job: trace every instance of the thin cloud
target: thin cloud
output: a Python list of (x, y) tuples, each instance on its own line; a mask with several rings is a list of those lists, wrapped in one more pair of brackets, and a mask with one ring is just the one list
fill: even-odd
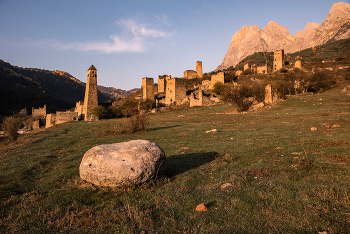
[(169, 26), (171, 26), (171, 24), (169, 23), (167, 15), (163, 14), (159, 15), (161, 16), (153, 15), (158, 21), (159, 21)]
[(155, 29), (149, 28), (149, 26), (145, 24), (138, 24), (136, 21), (132, 20), (121, 20), (116, 22), (126, 30), (132, 33), (135, 37), (138, 36), (148, 37), (159, 38), (164, 38), (172, 36), (172, 33), (167, 32)]
[(147, 51), (147, 41), (151, 38), (169, 38), (174, 34), (156, 29), (154, 29), (149, 26), (145, 24), (140, 24), (133, 20), (128, 20), (124, 19), (116, 22), (122, 29), (122, 36), (118, 35), (111, 35), (110, 37), (111, 41), (107, 41), (87, 42), (78, 42), (68, 43), (54, 42), (49, 44), (56, 49), (63, 50), (92, 51), (97, 51), (103, 53), (115, 53), (122, 52), (141, 53)]

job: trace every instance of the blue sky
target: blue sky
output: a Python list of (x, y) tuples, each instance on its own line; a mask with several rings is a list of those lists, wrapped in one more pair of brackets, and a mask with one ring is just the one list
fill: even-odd
[(151, 0), (107, 0), (101, 1), (83, 0), (0, 0), (0, 59), (17, 66), (65, 71), (82, 81), (86, 82), (87, 69), (93, 64), (97, 68), (98, 76), (98, 84), (127, 90), (134, 88), (140, 88), (142, 77), (153, 77), (157, 83), (158, 75), (168, 74), (174, 77), (182, 77), (185, 70), (195, 70), (196, 61), (203, 61), (203, 72), (209, 72), (215, 69), (222, 61), (229, 46), (231, 38), (242, 26), (256, 25), (262, 30), (270, 20), (288, 28), (293, 36), (298, 31), (302, 31), (308, 22), (323, 23), (332, 5), (340, 1), (324, 0), (296, 0), (292, 1), (256, 0)]

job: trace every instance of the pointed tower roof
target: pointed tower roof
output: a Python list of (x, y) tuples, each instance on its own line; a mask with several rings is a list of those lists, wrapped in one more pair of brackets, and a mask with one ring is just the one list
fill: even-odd
[(97, 72), (97, 70), (92, 64), (88, 70), (96, 70)]

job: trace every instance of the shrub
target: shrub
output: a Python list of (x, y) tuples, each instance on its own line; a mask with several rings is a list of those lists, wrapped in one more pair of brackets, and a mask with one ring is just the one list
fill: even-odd
[(257, 102), (263, 102), (265, 99), (265, 89), (266, 85), (265, 82), (253, 82), (253, 84), (251, 86), (250, 94), (252, 95)]
[(224, 84), (220, 82), (216, 82), (213, 86), (213, 90), (212, 91), (217, 94), (219, 95), (223, 95), (227, 86)]
[(325, 72), (316, 71), (313, 75), (309, 76), (306, 80), (306, 87), (307, 91), (322, 92), (333, 87), (335, 85), (336, 81), (334, 80), (332, 76), (331, 76)]
[(141, 106), (143, 110), (147, 110), (149, 111), (156, 107), (156, 102), (153, 100), (148, 100), (143, 102), (142, 101)]
[(281, 73), (287, 73), (289, 71), (285, 68), (282, 68), (278, 71)]
[(120, 134), (123, 133), (133, 133), (143, 131), (148, 129), (149, 124), (149, 120), (147, 116), (143, 113), (142, 113), (133, 116), (129, 118), (124, 118), (122, 122), (117, 127), (115, 132)]
[(224, 96), (224, 98), (225, 100), (234, 104), (238, 107), (238, 111), (243, 111), (248, 110), (252, 103), (252, 101), (248, 100), (248, 98), (250, 95), (250, 90), (248, 86), (246, 85), (242, 85), (240, 86), (232, 86), (226, 89)]
[(2, 126), (3, 131), (7, 134), (11, 142), (17, 140), (19, 134), (17, 132), (20, 127), (21, 127), (22, 123), (22, 122), (20, 118), (21, 117), (17, 117), (11, 116), (10, 117), (6, 117), (3, 121)]
[(92, 108), (91, 111), (94, 117), (99, 120), (106, 112), (105, 108), (102, 106), (96, 106)]

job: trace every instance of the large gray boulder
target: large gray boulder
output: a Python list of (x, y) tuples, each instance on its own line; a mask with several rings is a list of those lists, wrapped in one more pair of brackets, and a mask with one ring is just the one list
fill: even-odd
[(165, 167), (165, 153), (156, 143), (145, 140), (133, 140), (133, 141), (96, 146), (87, 151), (84, 155), (79, 169), (81, 178), (98, 186), (107, 186), (112, 187), (129, 184), (139, 184), (147, 181), (155, 177), (164, 171)]

